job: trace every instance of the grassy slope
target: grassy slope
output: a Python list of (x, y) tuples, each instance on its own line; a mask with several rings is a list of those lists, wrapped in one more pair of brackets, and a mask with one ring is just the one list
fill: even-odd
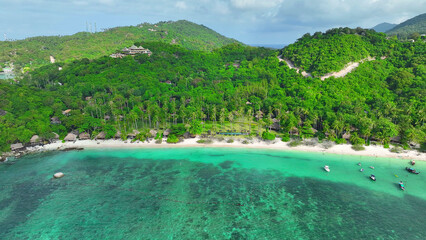
[[(68, 36), (59, 36), (35, 37), (17, 41), (9, 42), (0, 41), (0, 63), (9, 62), (13, 62), (17, 65), (23, 66), (27, 64), (31, 61), (36, 66), (49, 63), (49, 56), (52, 55), (59, 61), (64, 61), (85, 58), (93, 59), (104, 55), (108, 55), (126, 46), (130, 46), (135, 42), (142, 42), (159, 41), (167, 43), (171, 43), (174, 41), (178, 44), (188, 49), (209, 51), (231, 43), (237, 42), (236, 40), (227, 38), (204, 26), (183, 20), (175, 22), (162, 22), (155, 24), (149, 24), (145, 23), (137, 26), (121, 27), (112, 28), (103, 32), (93, 33), (82, 32)], [(150, 31), (147, 29), (153, 29), (157, 31)]]

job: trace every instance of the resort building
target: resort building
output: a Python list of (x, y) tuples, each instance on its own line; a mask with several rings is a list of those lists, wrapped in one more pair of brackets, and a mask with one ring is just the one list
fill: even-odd
[(128, 48), (126, 47), (121, 50), (121, 53), (119, 53), (111, 54), (110, 57), (115, 58), (122, 58), (129, 55), (145, 54), (148, 54), (149, 57), (152, 53), (149, 49), (146, 49), (141, 46), (138, 47), (134, 45)]

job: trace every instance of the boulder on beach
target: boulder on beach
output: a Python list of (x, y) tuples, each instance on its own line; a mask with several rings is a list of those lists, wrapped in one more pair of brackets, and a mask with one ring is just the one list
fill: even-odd
[(35, 135), (33, 136), (32, 137), (30, 140), (31, 145), (32, 144), (36, 144), (40, 142), (40, 137), (37, 135)]
[(52, 176), (55, 178), (62, 178), (64, 175), (64, 173), (60, 172), (56, 173)]
[(187, 139), (191, 137), (191, 134), (189, 132), (185, 132), (183, 135), (184, 138)]
[(17, 143), (15, 144), (11, 144), (11, 151), (15, 151), (22, 150), (24, 147), (22, 143)]

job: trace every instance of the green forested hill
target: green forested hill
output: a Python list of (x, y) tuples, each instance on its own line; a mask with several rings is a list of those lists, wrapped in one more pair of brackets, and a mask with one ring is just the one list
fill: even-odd
[[(53, 131), (63, 137), (72, 130), (87, 131), (93, 138), (101, 131), (106, 132), (109, 139), (118, 131), (124, 134), (137, 129), (142, 133), (137, 137), (142, 140), (150, 127), (160, 130), (171, 129), (173, 136), (179, 136), (188, 130), (192, 133), (230, 129), (245, 130), (250, 129), (252, 134), (261, 133), (276, 119), (280, 124), (279, 134), (288, 139), (290, 130), (297, 128), (301, 137), (308, 138), (314, 136), (313, 128), (319, 131), (314, 135), (322, 139), (327, 135), (330, 140), (341, 142), (344, 132), (351, 133), (351, 143), (362, 144), (373, 138), (385, 144), (398, 135), (405, 146), (410, 142), (425, 143), (426, 135), (426, 68), (425, 64), (426, 48), (424, 42), (387, 42), (383, 34), (366, 35), (344, 34), (337, 32), (326, 37), (317, 38), (305, 36), (301, 39), (307, 51), (318, 55), (318, 42), (339, 49), (339, 45), (359, 44), (364, 50), (347, 51), (348, 59), (355, 60), (373, 52), (380, 54), (386, 52), (387, 58), (363, 63), (354, 71), (342, 78), (330, 78), (325, 81), (314, 78), (305, 78), (276, 58), (278, 52), (266, 49), (233, 44), (208, 52), (185, 49), (181, 46), (153, 42), (144, 44), (154, 52), (150, 57), (143, 55), (118, 59), (103, 57), (91, 60), (84, 59), (62, 64), (63, 70), (58, 70), (59, 64), (46, 65), (27, 74), (18, 84), (0, 82), (0, 108), (4, 114), (0, 118), (0, 146), (2, 151), (7, 151), (11, 143), (28, 142), (34, 133), (45, 139), (49, 139)], [(51, 117), (58, 117), (62, 124), (51, 124)], [(65, 109), (72, 109), (68, 116), (61, 114)], [(349, 37), (350, 41), (340, 41)]]
[(38, 66), (49, 63), (49, 56), (54, 56), (57, 61), (63, 61), (86, 58), (92, 59), (111, 54), (120, 49), (130, 46), (135, 42), (147, 42), (158, 41), (171, 44), (177, 44), (187, 49), (209, 51), (231, 43), (237, 42), (236, 40), (227, 38), (204, 26), (187, 21), (182, 20), (174, 22), (160, 22), (156, 24), (150, 24), (146, 23), (135, 26), (111, 28), (103, 32), (94, 33), (82, 32), (69, 36), (59, 36), (35, 37), (17, 41), (0, 41), (0, 63), (9, 62), (14, 62), (16, 66), (24, 66), (32, 62), (32, 64)]
[(396, 35), (399, 39), (416, 38), (417, 38), (419, 34), (426, 34), (426, 13), (424, 13), (408, 20), (396, 26), (390, 30), (386, 32), (387, 34), (391, 36), (395, 36)]
[(367, 57), (384, 56), (388, 55), (392, 48), (392, 40), (386, 40), (384, 33), (378, 33), (372, 30), (368, 30), (359, 28), (355, 29), (343, 28), (330, 29), (325, 33), (317, 32), (311, 36), (310, 34), (306, 34), (296, 42), (287, 46), (281, 50), (282, 56), (291, 60), (295, 65), (316, 76), (320, 76), (332, 72), (341, 70), (348, 63), (358, 61)]

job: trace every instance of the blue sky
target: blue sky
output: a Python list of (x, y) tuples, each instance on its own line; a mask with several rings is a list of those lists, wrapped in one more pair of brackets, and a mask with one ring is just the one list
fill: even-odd
[(143, 22), (154, 23), (160, 21), (176, 20), (185, 19), (208, 27), (226, 36), (234, 38), (248, 44), (284, 44), (293, 42), (307, 32), (325, 31), (330, 28), (343, 26), (368, 28), (383, 22), (398, 23), (420, 14), (426, 12), (426, 0), (174, 0), (8, 0), (0, 0), (0, 39), (4, 40), (3, 34), (6, 33), (8, 39), (20, 39), (31, 36), (50, 35), (67, 35), (86, 30), (86, 20), (90, 23), (96, 23), (98, 29), (120, 26), (136, 25)]

